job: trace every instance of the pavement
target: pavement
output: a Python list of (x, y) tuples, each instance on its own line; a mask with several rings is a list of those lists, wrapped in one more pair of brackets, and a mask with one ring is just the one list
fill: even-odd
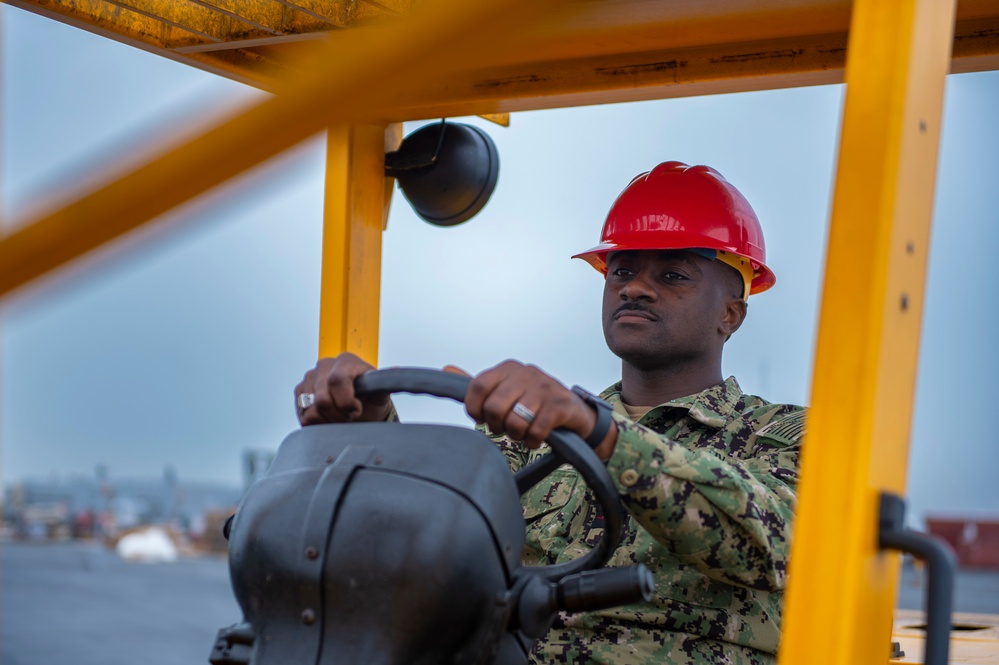
[(231, 592), (226, 559), (219, 557), (183, 558), (173, 563), (147, 564), (124, 562), (116, 553), (93, 543), (24, 544), (0, 543), (0, 665), (183, 665), (206, 664), (218, 628), (240, 622), (242, 614)]
[[(0, 665), (136, 665), (205, 665), (218, 628), (239, 622), (242, 615), (231, 593), (226, 559), (219, 557), (182, 558), (172, 563), (148, 564), (124, 562), (117, 554), (92, 543), (35, 543), (7, 542), (0, 544)], [(999, 614), (999, 571), (959, 571), (955, 594), (955, 611)], [(906, 609), (921, 609), (924, 601), (924, 571), (907, 565), (902, 571), (898, 607)]]

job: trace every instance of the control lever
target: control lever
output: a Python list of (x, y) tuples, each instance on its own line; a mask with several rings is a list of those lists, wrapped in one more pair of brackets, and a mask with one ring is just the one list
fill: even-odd
[(558, 609), (570, 612), (584, 612), (651, 600), (655, 586), (654, 577), (645, 565), (620, 568), (607, 568), (583, 572), (563, 578), (557, 585), (556, 591)]
[(636, 566), (590, 570), (564, 577), (556, 583), (550, 582), (538, 575), (527, 576), (520, 590), (518, 608), (519, 629), (529, 638), (539, 639), (547, 633), (556, 613), (560, 611), (576, 612), (593, 611), (633, 603), (650, 601), (655, 587), (654, 577), (645, 565), (640, 564)]

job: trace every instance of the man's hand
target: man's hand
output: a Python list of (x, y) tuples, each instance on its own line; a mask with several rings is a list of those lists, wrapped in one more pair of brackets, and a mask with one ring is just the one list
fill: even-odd
[[(304, 426), (325, 423), (385, 421), (393, 407), (387, 394), (373, 395), (360, 398), (354, 393), (354, 382), (356, 378), (375, 368), (351, 353), (344, 353), (332, 358), (321, 358), (314, 369), (309, 370), (294, 391), (299, 422)], [(314, 402), (305, 408), (300, 407), (310, 401)]]
[[(477, 422), (487, 424), (492, 432), (507, 435), (523, 442), (529, 448), (538, 448), (554, 428), (562, 427), (575, 432), (585, 439), (593, 430), (596, 423), (596, 415), (591, 407), (559, 382), (536, 367), (508, 360), (474, 377), (467, 391), (465, 401), (467, 413)], [(602, 460), (610, 457), (617, 437), (617, 426), (612, 423), (609, 431), (596, 451)], [(461, 372), (455, 367), (446, 367), (444, 371)]]

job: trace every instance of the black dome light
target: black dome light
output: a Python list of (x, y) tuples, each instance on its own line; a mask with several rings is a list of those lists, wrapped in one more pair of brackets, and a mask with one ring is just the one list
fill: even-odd
[(385, 175), (397, 178), (403, 193), (417, 214), (426, 221), (437, 226), (453, 226), (469, 220), (484, 207), (496, 186), (499, 170), (498, 150), (486, 132), (474, 126), (442, 122), (422, 127), (405, 138), (396, 152), (385, 154)]

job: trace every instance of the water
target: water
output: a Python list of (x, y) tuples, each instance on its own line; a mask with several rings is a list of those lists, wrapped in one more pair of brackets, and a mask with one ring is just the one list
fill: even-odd
[[(218, 628), (238, 622), (242, 615), (231, 593), (226, 560), (219, 557), (183, 558), (172, 564), (149, 564), (125, 563), (114, 553), (93, 544), (72, 543), (54, 544), (5, 543), (0, 546), (0, 665), (136, 665), (205, 665)], [(955, 611), (999, 614), (999, 572), (960, 571), (955, 594)], [(909, 567), (903, 569), (898, 607), (919, 610), (924, 602), (923, 571)]]

